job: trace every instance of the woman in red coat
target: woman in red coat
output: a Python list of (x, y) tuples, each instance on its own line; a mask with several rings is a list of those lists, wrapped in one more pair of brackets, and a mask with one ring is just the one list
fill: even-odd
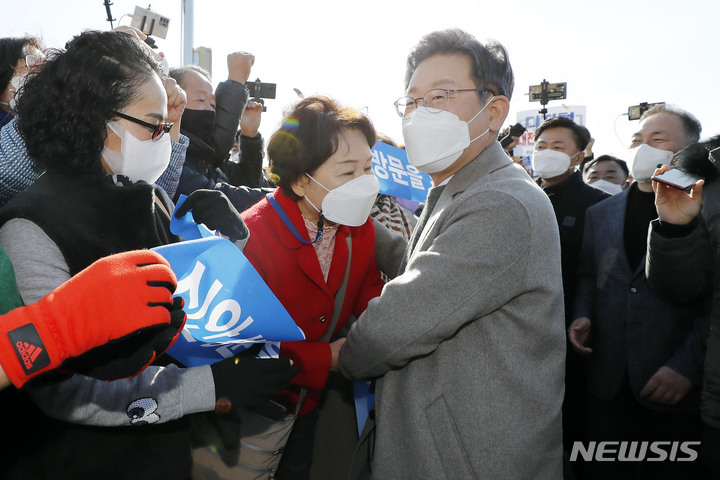
[(280, 129), (273, 134), (268, 146), (272, 172), (279, 187), (273, 194), (242, 214), (250, 233), (245, 254), (307, 337), (305, 341), (281, 343), (280, 356), (290, 358), (299, 372), (293, 381), (293, 387), (281, 394), (279, 401), (292, 409), (297, 405), (301, 386), (307, 388), (307, 394), (287, 445), (277, 475), (278, 479), (307, 478), (310, 465), (318, 402), (330, 370), (332, 344), (321, 340), (330, 327), (336, 297), (343, 281), (348, 263), (348, 246), (346, 237), (350, 236), (352, 253), (347, 288), (339, 317), (331, 338), (335, 337), (351, 316), (359, 317), (371, 299), (380, 295), (383, 286), (375, 257), (374, 229), (369, 215), (380, 186), (371, 169), (371, 148), (375, 142), (375, 131), (369, 119), (357, 110), (342, 107), (327, 97), (310, 97), (298, 103), (286, 116)]

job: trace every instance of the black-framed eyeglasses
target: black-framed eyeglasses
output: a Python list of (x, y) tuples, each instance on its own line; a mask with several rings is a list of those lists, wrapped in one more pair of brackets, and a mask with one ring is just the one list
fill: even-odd
[(413, 98), (409, 96), (403, 96), (394, 102), (397, 113), (402, 118), (413, 113), (417, 107), (419, 101), (422, 101), (422, 106), (431, 113), (438, 113), (445, 110), (447, 106), (449, 97), (452, 94), (462, 92), (489, 92), (494, 94), (493, 91), (485, 88), (481, 89), (438, 89), (429, 90), (423, 97)]
[(174, 123), (163, 123), (153, 124), (128, 115), (124, 114), (120, 112), (114, 112), (119, 117), (132, 122), (143, 126), (152, 130), (152, 135), (151, 139), (154, 140), (159, 139), (165, 133), (169, 133)]

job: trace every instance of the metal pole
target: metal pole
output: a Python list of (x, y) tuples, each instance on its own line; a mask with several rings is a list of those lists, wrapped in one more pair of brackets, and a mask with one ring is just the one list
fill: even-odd
[(194, 0), (182, 0), (182, 61), (183, 65), (189, 65), (193, 63), (193, 50), (194, 40), (193, 36), (194, 16)]

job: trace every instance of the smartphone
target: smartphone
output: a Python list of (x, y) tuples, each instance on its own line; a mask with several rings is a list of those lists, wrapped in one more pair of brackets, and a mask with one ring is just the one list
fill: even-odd
[(283, 405), (273, 400), (270, 400), (258, 406), (248, 409), (262, 416), (273, 420), (280, 421), (284, 420), (288, 414), (288, 409)]
[(518, 123), (511, 126), (510, 129), (509, 134), (501, 139), (501, 144), (503, 148), (507, 148), (513, 141), (512, 137), (520, 137), (524, 133), (526, 129), (522, 124)]
[(704, 178), (699, 176), (687, 173), (673, 168), (662, 174), (652, 177), (652, 180), (659, 182), (678, 189), (685, 190), (691, 187), (696, 183)]
[(257, 80), (253, 82), (248, 82), (244, 85), (248, 88), (250, 98), (259, 98), (276, 99), (276, 84), (270, 83), (264, 83)]

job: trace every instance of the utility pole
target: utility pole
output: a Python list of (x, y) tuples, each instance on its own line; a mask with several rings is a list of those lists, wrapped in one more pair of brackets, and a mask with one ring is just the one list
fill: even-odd
[(188, 65), (193, 64), (193, 53), (194, 37), (193, 33), (194, 29), (194, 0), (182, 0), (182, 13), (181, 17), (182, 29), (182, 65)]

